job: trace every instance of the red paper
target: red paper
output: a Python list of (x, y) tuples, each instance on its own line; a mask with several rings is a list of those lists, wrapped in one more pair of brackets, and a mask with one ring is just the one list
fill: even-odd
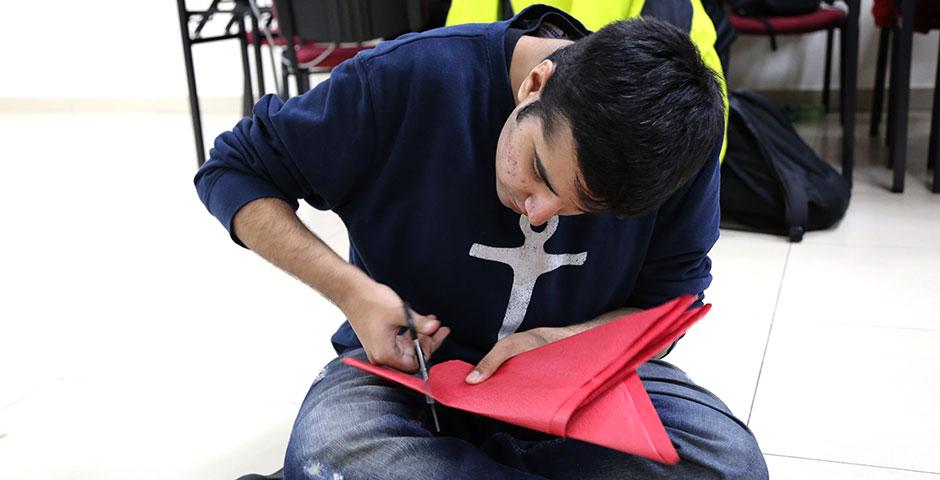
[(689, 310), (696, 297), (683, 296), (655, 308), (623, 317), (603, 325), (520, 354), (506, 361), (492, 377), (477, 385), (467, 384), (464, 379), (475, 366), (459, 360), (444, 362), (431, 368), (428, 383), (412, 375), (345, 357), (343, 362), (430, 396), (441, 404), (550, 434), (584, 441), (669, 464), (677, 463), (679, 458), (636, 372), (637, 368), (682, 335), (690, 326), (708, 312), (710, 305)]

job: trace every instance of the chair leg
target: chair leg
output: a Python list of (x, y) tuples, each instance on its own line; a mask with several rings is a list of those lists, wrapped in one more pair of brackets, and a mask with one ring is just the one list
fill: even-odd
[(887, 68), (888, 47), (890, 42), (891, 29), (881, 29), (878, 48), (871, 114), (869, 135), (873, 137), (877, 136), (882, 113), (884, 100), (885, 80)]
[[(885, 144), (890, 147), (894, 142), (894, 129), (891, 127), (896, 120), (898, 95), (898, 85), (897, 78), (898, 74), (899, 48), (900, 41), (899, 40), (900, 29), (896, 27), (891, 29), (889, 78), (888, 97), (888, 109), (886, 123), (886, 133)], [(888, 167), (893, 168), (889, 158)]]
[(177, 4), (187, 80), (191, 118), (193, 126), (194, 137), (197, 159), (197, 166), (202, 166), (206, 159), (205, 156), (203, 135), (200, 109), (198, 97), (192, 50), (192, 41), (190, 37), (188, 23), (189, 16), (185, 4), (185, 0), (177, 0)]
[[(927, 164), (928, 170), (936, 168), (937, 155), (939, 138), (938, 137), (938, 121), (940, 106), (940, 93), (935, 90), (931, 119), (931, 123), (928, 150), (928, 160)], [(940, 66), (937, 67), (937, 80), (934, 82), (940, 81)]]
[(282, 63), (280, 72), (281, 78), (281, 86), (280, 93), (282, 101), (287, 101), (290, 96), (290, 69), (288, 65)]
[[(898, 29), (895, 27), (891, 27), (891, 39), (889, 48), (889, 52), (888, 79), (888, 114), (885, 120), (885, 146), (890, 147), (894, 142), (894, 128), (892, 128), (897, 102), (897, 91), (898, 45)], [(889, 155), (887, 167), (892, 169), (891, 158)]]
[[(932, 192), (936, 193), (940, 193), (940, 164), (937, 158), (940, 147), (940, 92), (937, 91), (937, 86), (940, 86), (940, 63), (938, 63), (935, 76), (935, 80), (934, 97), (932, 110), (931, 125), (928, 160), (928, 169), (933, 168), (933, 179)], [(938, 60), (940, 60), (940, 48), (938, 48)]]
[(295, 81), (297, 89), (297, 95), (301, 95), (307, 90), (305, 79), (308, 75), (305, 69), (297, 68), (294, 73), (295, 77)]
[(306, 92), (310, 90), (310, 76), (311, 72), (307, 69), (300, 69), (298, 73), (298, 84), (300, 87), (298, 94), (299, 95)]
[(892, 89), (897, 90), (894, 120), (891, 127), (894, 131), (892, 136), (893, 140), (889, 153), (893, 167), (893, 179), (891, 191), (901, 194), (904, 190), (908, 133), (908, 122), (913, 26), (914, 0), (901, 0), (901, 17), (902, 25), (896, 36), (897, 53), (897, 75), (892, 78)]
[[(261, 47), (261, 35), (262, 33), (259, 26), (259, 20), (253, 12), (248, 15), (250, 15), (253, 38), (252, 46), (254, 54), (254, 59), (256, 67), (257, 93), (257, 98), (259, 99), (265, 95), (266, 91), (264, 74), (263, 59)], [(269, 48), (273, 48), (272, 44)]]
[(243, 116), (250, 116), (254, 103), (254, 99), (252, 89), (251, 70), (250, 66), (244, 16), (239, 15), (238, 19), (239, 37), (239, 41), (243, 71), (243, 81), (242, 112)]
[(825, 113), (829, 113), (830, 105), (831, 63), (832, 65), (833, 36), (833, 29), (831, 28), (827, 30), (827, 44), (825, 61), (823, 87), (823, 94), (822, 101)]
[(853, 182), (855, 135), (857, 104), (857, 82), (859, 43), (859, 22), (860, 0), (849, 0), (849, 11), (845, 25), (840, 31), (840, 37), (842, 50), (840, 50), (840, 62), (843, 66), (840, 81), (840, 91), (843, 104), (841, 111), (843, 112), (842, 145), (842, 175), (851, 188)]
[(845, 127), (846, 107), (846, 90), (845, 86), (847, 73), (846, 69), (847, 65), (846, 61), (849, 50), (847, 43), (848, 39), (845, 26), (839, 32), (839, 55), (839, 73), (840, 77), (839, 82), (840, 86), (839, 95), (839, 102), (840, 106), (839, 111), (840, 126)]

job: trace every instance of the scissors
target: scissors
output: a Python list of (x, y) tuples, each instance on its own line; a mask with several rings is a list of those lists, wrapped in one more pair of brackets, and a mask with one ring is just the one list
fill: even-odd
[[(403, 302), (404, 313), (408, 329), (416, 350), (416, 356), (418, 360), (422, 377), (427, 386), (429, 378), (424, 356), (419, 342), (416, 328), (414, 322), (408, 302)], [(436, 430), (440, 434), (440, 429), (435, 402), (430, 396), (425, 395), (426, 403), (430, 406)]]

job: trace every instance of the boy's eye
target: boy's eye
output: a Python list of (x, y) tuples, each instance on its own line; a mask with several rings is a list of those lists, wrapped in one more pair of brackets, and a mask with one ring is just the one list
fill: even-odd
[(544, 180), (537, 166), (537, 162), (536, 158), (533, 158), (532, 163), (532, 168), (535, 174), (535, 175), (539, 180), (544, 182)]

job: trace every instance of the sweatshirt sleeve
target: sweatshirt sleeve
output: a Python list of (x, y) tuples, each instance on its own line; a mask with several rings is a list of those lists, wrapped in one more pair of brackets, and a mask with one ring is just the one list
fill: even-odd
[(629, 305), (644, 308), (656, 306), (684, 294), (702, 294), (711, 282), (711, 261), (707, 254), (718, 239), (720, 218), (719, 199), (719, 150), (716, 151), (697, 176), (671, 198), (657, 213), (656, 223), (645, 260), (634, 288)]
[(360, 56), (335, 68), (329, 78), (308, 92), (284, 102), (274, 95), (265, 96), (254, 106), (252, 117), (242, 119), (233, 130), (223, 133), (216, 138), (208, 160), (198, 171), (194, 180), (199, 197), (209, 210), (227, 229), (235, 242), (244, 246), (233, 232), (232, 221), (236, 213), (246, 204), (256, 199), (267, 197), (281, 198), (297, 209), (299, 198), (320, 209), (333, 209), (349, 201), (354, 196), (371, 164), (374, 154), (374, 120), (369, 84)]

